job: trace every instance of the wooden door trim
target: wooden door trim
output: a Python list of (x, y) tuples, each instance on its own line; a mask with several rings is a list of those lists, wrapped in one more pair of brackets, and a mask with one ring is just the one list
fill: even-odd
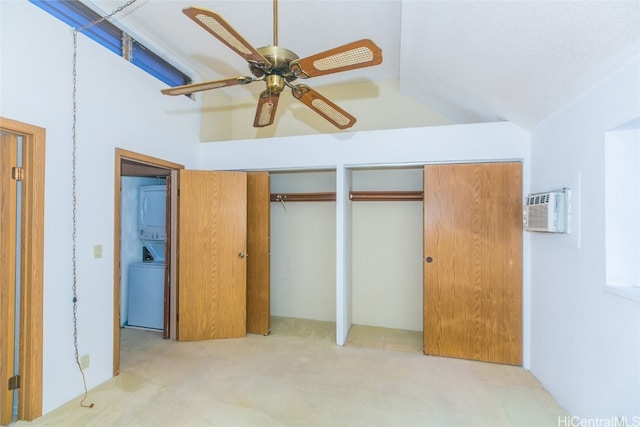
[[(120, 279), (121, 275), (120, 260), (120, 242), (121, 223), (120, 219), (121, 201), (121, 166), (122, 160), (129, 160), (151, 166), (164, 168), (173, 171), (184, 169), (183, 165), (135, 152), (119, 148), (115, 148), (115, 154), (114, 177), (114, 252), (113, 260), (114, 264), (114, 284), (113, 288), (114, 292), (113, 341), (113, 375), (116, 376), (120, 373)], [(166, 262), (174, 262), (173, 258), (167, 258)]]
[(6, 132), (22, 136), (23, 140), (22, 160), (24, 168), (21, 217), (22, 224), (30, 226), (23, 226), (21, 232), (21, 258), (20, 275), (21, 279), (20, 324), (20, 339), (19, 372), (22, 378), (18, 396), (18, 419), (30, 421), (42, 415), (43, 349), (43, 308), (44, 220), (45, 151), (46, 129), (7, 118), (0, 117), (0, 131)]

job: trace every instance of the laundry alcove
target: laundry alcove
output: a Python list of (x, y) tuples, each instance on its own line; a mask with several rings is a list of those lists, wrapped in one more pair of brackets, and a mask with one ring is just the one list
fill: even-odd
[(165, 179), (154, 177), (124, 176), (121, 179), (121, 277), (120, 281), (121, 285), (120, 298), (120, 327), (128, 325), (128, 316), (129, 308), (128, 306), (129, 294), (128, 272), (131, 264), (138, 263), (143, 261), (143, 246), (139, 236), (138, 218), (139, 204), (138, 190), (140, 186), (150, 185), (165, 184)]

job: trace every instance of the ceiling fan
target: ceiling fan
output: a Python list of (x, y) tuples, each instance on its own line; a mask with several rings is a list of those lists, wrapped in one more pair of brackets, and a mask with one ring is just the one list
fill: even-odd
[(232, 50), (245, 59), (248, 63), (252, 76), (243, 76), (173, 87), (160, 91), (166, 95), (182, 95), (237, 85), (243, 85), (258, 81), (265, 81), (266, 89), (259, 95), (253, 127), (265, 127), (273, 123), (280, 94), (286, 86), (291, 89), (292, 95), (341, 130), (352, 126), (357, 121), (354, 117), (307, 85), (292, 83), (298, 79), (303, 79), (376, 65), (382, 62), (382, 50), (369, 39), (356, 41), (300, 59), (294, 52), (278, 46), (277, 33), (277, 0), (274, 0), (273, 11), (273, 45), (256, 49), (226, 22), (219, 14), (202, 8), (190, 7), (183, 10), (186, 15)]

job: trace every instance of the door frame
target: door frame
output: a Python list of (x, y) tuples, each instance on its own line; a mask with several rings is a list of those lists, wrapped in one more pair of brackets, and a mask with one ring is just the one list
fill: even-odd
[[(121, 187), (122, 161), (126, 160), (134, 162), (143, 166), (157, 167), (171, 171), (171, 185), (177, 189), (177, 170), (184, 169), (183, 165), (116, 147), (115, 152), (114, 179), (114, 253), (113, 260), (114, 264), (113, 273), (114, 286), (113, 305), (113, 376), (117, 376), (120, 372), (120, 303), (121, 271), (120, 260), (121, 252), (120, 248), (121, 242), (120, 236), (121, 230)], [(176, 270), (175, 256), (172, 255), (166, 258), (166, 262), (170, 264), (169, 270), (173, 276)], [(175, 217), (176, 207), (173, 202), (175, 195), (169, 201), (172, 219)], [(172, 226), (171, 234), (167, 236), (168, 246), (175, 248), (171, 243), (176, 228)], [(175, 283), (172, 277), (170, 282)], [(173, 195), (177, 193), (172, 190)]]
[[(21, 230), (20, 242), (21, 252), (20, 278), (21, 286), (20, 304), (19, 373), (21, 377), (21, 386), (18, 393), (18, 419), (30, 421), (42, 415), (43, 353), (43, 300), (44, 256), (44, 218), (45, 152), (46, 130), (40, 127), (6, 118), (0, 116), (0, 131), (11, 133), (23, 137), (22, 160), (24, 171), (22, 183), (22, 197), (21, 220), (24, 225)], [(0, 319), (4, 323), (6, 319)]]

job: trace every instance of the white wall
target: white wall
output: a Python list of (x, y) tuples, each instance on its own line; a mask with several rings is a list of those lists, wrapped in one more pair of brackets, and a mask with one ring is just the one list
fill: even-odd
[(353, 251), (352, 238), (352, 205), (349, 201), (348, 193), (352, 187), (353, 177), (352, 169), (341, 168), (336, 171), (336, 287), (336, 342), (341, 345), (345, 343), (353, 321), (352, 310), (351, 310), (353, 298), (352, 285), (351, 281), (352, 277)]
[(286, 205), (286, 210), (278, 203), (271, 203), (271, 315), (278, 316), (300, 318), (335, 322), (336, 313), (335, 292), (336, 239), (335, 228), (335, 202), (291, 202)]
[(423, 127), (349, 133), (317, 134), (300, 137), (275, 137), (268, 141), (252, 139), (200, 144), (200, 169), (232, 170), (236, 169), (277, 170), (334, 169), (338, 166), (343, 167), (403, 166), (439, 162), (510, 160), (528, 158), (528, 132), (508, 122), (463, 125)]
[(352, 237), (353, 251), (353, 302), (353, 324), (419, 331), (423, 331), (423, 207), (421, 201), (379, 202), (353, 202), (353, 233)]
[(531, 235), (531, 310), (532, 314), (531, 369), (542, 383), (571, 414), (582, 417), (602, 417), (627, 416), (629, 425), (633, 422), (632, 416), (640, 416), (640, 303), (605, 291), (604, 145), (606, 132), (640, 116), (640, 68), (636, 59), (537, 127), (532, 133), (531, 184), (532, 191), (544, 191), (564, 186), (574, 188), (574, 232), (571, 236)]
[[(454, 124), (451, 120), (409, 96), (400, 94), (398, 81), (393, 80), (377, 82), (349, 82), (350, 74), (344, 73), (345, 83), (327, 86), (322, 86), (322, 78), (312, 79), (303, 83), (310, 85), (321, 94), (354, 116), (357, 120), (354, 126), (345, 132), (357, 132), (397, 128), (445, 125)], [(220, 115), (220, 107), (225, 104), (224, 98), (207, 95), (203, 99), (203, 141), (218, 141), (227, 139), (240, 140), (244, 139), (310, 135), (321, 133), (339, 132), (337, 128), (312, 110), (293, 97), (287, 88), (280, 96), (275, 120), (272, 126), (261, 128), (252, 127), (258, 100), (257, 95), (233, 99), (231, 103), (231, 117), (227, 124), (231, 122), (231, 134), (221, 134), (220, 129), (204, 124), (209, 120), (216, 120)]]
[(640, 286), (640, 214), (640, 123), (636, 123), (637, 129), (617, 130), (605, 133), (605, 203), (606, 253), (606, 281), (608, 285), (627, 286), (634, 284)]
[[(113, 301), (114, 148), (119, 147), (194, 167), (196, 162), (200, 123), (197, 114), (184, 114), (184, 110), (198, 108), (192, 100), (163, 97), (160, 92), (164, 84), (91, 40), (78, 35), (77, 208), (77, 275), (80, 354), (90, 354), (91, 366), (86, 372), (88, 387), (93, 387), (112, 377)], [(0, 116), (46, 128), (44, 271), (44, 321), (43, 412), (48, 412), (82, 393), (82, 382), (74, 358), (72, 314), (72, 179), (72, 33), (69, 27), (27, 1), (1, 1), (0, 6), (1, 49), (0, 74)], [(103, 259), (93, 259), (94, 244), (103, 244)]]

